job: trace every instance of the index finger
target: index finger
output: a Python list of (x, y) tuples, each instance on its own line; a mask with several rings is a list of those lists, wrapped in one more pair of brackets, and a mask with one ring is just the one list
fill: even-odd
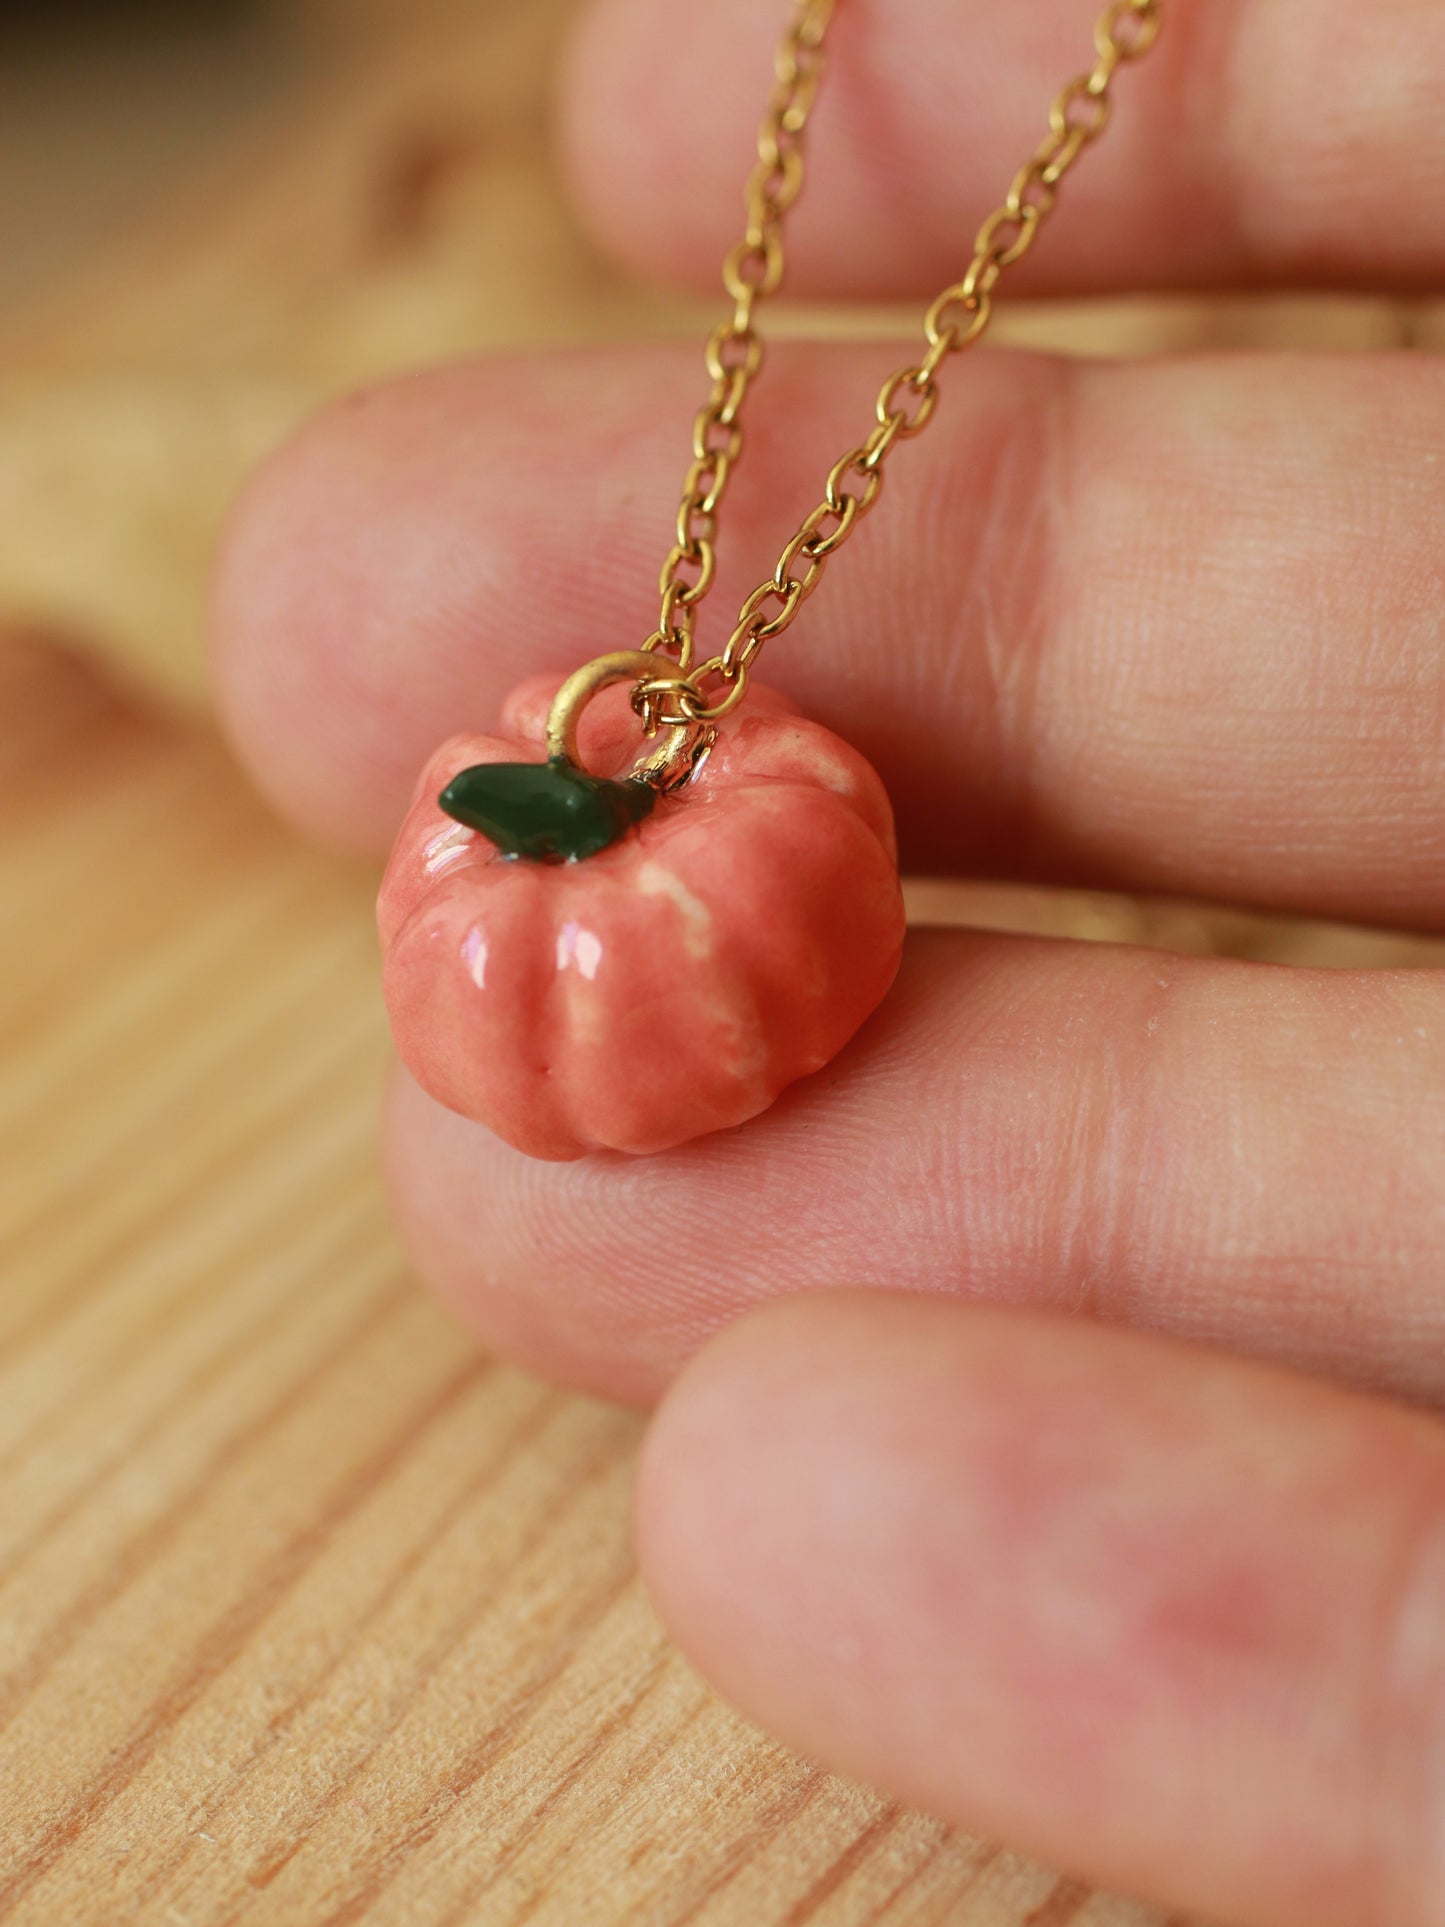
[[(1119, 76), (1110, 128), (1066, 185), (1067, 208), (1016, 273), (1015, 285), (1049, 292), (1301, 282), (1405, 287), (1437, 284), (1445, 266), (1445, 9), (1435, 0), (1232, 0), (1166, 0), (1163, 30), (1146, 63)], [(810, 126), (806, 186), (789, 237), (789, 287), (824, 294), (862, 297), (933, 292), (963, 271), (970, 237), (1046, 132), (1048, 105), (1066, 81), (1092, 64), (1091, 26), (1103, 0), (846, 0), (828, 30), (829, 70)], [(619, 254), (651, 275), (709, 288), (741, 228), (740, 193), (771, 75), (770, 50), (789, 18), (789, 0), (744, 0), (680, 10), (670, 0), (591, 0), (564, 71), (562, 135), (578, 200), (599, 234)]]

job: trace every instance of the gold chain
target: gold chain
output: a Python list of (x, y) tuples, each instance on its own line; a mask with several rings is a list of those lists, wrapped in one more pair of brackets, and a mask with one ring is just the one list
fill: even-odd
[(663, 566), (659, 582), (661, 605), (659, 627), (643, 647), (671, 651), (686, 669), (692, 665), (694, 610), (710, 588), (714, 574), (717, 513), (743, 442), (739, 414), (751, 383), (761, 365), (764, 350), (753, 319), (757, 303), (778, 289), (784, 269), (782, 234), (784, 217), (802, 189), (803, 134), (822, 74), (822, 45), (835, 0), (798, 0), (791, 25), (774, 53), (775, 84), (757, 135), (757, 161), (745, 187), (746, 232), (724, 261), (723, 283), (733, 303), (732, 313), (716, 328), (705, 349), (712, 390), (693, 422), (693, 460), (687, 472), (676, 524), (676, 541)]
[(990, 323), (993, 292), (1003, 272), (1023, 258), (1056, 205), (1058, 185), (1108, 124), (1116, 71), (1149, 51), (1160, 29), (1162, 0), (1111, 0), (1094, 27), (1095, 64), (1064, 86), (1051, 107), (1047, 137), (1015, 176), (1004, 201), (980, 226), (967, 272), (938, 295), (924, 317), (925, 354), (888, 377), (877, 395), (875, 425), (865, 440), (844, 453), (829, 472), (824, 498), (784, 546), (775, 570), (746, 597), (724, 651), (693, 669), (695, 611), (714, 581), (717, 513), (742, 447), (741, 409), (764, 353), (754, 320), (757, 303), (777, 290), (784, 272), (783, 221), (803, 182), (803, 135), (823, 71), (823, 43), (836, 0), (796, 0), (793, 18), (775, 54), (775, 85), (759, 130), (757, 161), (746, 186), (746, 234), (725, 259), (722, 278), (734, 308), (706, 345), (712, 391), (694, 421), (693, 446), (672, 547), (660, 574), (660, 624), (642, 647), (670, 654), (680, 670), (638, 683), (633, 699), (650, 730), (708, 727), (736, 707), (746, 692), (751, 666), (765, 643), (786, 629), (817, 586), (826, 565), (876, 502), (893, 445), (923, 431), (934, 413), (943, 361), (977, 343)]

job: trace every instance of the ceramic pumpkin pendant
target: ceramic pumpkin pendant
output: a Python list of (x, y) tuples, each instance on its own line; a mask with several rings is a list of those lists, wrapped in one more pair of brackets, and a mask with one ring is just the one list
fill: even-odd
[[(562, 1160), (601, 1148), (647, 1154), (744, 1121), (766, 1108), (786, 1085), (826, 1064), (883, 997), (899, 965), (903, 920), (889, 801), (873, 769), (837, 737), (761, 695), (747, 717), (723, 728), (686, 788), (670, 796), (633, 777), (614, 784), (547, 756), (546, 689), (529, 683), (508, 701), (501, 736), (461, 738), (443, 747), (428, 767), (385, 878), (380, 903), (386, 994), (401, 1055), (429, 1093), (535, 1156)], [(626, 705), (599, 704), (585, 736), (589, 768), (622, 768), (637, 727)]]
[(890, 807), (878, 775), (844, 742), (761, 691), (742, 712), (756, 655), (793, 622), (830, 560), (875, 504), (893, 446), (924, 430), (935, 409), (941, 365), (984, 335), (999, 277), (1028, 251), (1054, 207), (1058, 185), (1106, 125), (1115, 71), (1147, 51), (1158, 33), (1161, 0), (1111, 0), (1095, 31), (1096, 65), (1065, 88), (1052, 108), (1048, 135), (979, 231), (968, 270), (928, 308), (923, 353), (883, 383), (870, 433), (832, 466), (822, 499), (783, 548), (774, 572), (747, 597), (722, 652), (696, 665), (695, 616), (714, 578), (717, 513), (742, 447), (741, 408), (763, 358), (754, 311), (782, 280), (782, 220), (802, 185), (802, 136), (817, 89), (832, 0), (795, 0), (747, 189), (745, 235), (723, 264), (732, 310), (706, 346), (711, 391), (696, 420), (674, 543), (662, 568), (660, 622), (642, 648), (595, 657), (555, 691), (532, 683), (513, 693), (498, 736), (459, 737), (439, 750), (423, 775), (382, 886), (379, 910), (387, 999), (400, 1055), (431, 1095), (539, 1158), (566, 1159), (604, 1148), (643, 1155), (753, 1118), (789, 1084), (826, 1064), (883, 998), (899, 965), (904, 920)]

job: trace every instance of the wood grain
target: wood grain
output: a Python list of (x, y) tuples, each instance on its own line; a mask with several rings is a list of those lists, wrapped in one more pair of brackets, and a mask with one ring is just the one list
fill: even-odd
[(385, 1053), (371, 932), (372, 876), (306, 851), (264, 817), (211, 740), (130, 708), (55, 650), (13, 641), (0, 650), (0, 709), (25, 721), (0, 742), (0, 902), (7, 936), (0, 1051), (0, 1919), (33, 1927), (167, 1923), (716, 1923), (959, 1923), (980, 1927), (1158, 1927), (1158, 1915), (1085, 1889), (840, 1783), (761, 1738), (720, 1705), (670, 1649), (639, 1590), (629, 1545), (628, 1502), (636, 1419), (550, 1390), (479, 1355), (411, 1280), (390, 1236), (373, 1154), (373, 1107)]

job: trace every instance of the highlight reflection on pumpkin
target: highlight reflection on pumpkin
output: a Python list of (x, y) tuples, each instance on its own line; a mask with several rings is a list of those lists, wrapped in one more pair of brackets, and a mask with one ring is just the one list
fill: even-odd
[[(899, 966), (904, 922), (891, 812), (880, 778), (856, 751), (773, 696), (757, 690), (744, 717), (728, 722), (700, 775), (609, 847), (574, 864), (515, 861), (439, 808), (437, 794), (467, 766), (544, 761), (544, 726), (554, 683), (532, 680), (505, 705), (502, 736), (459, 737), (441, 747), (424, 772), (380, 890), (386, 997), (398, 1050), (413, 1075), (436, 1098), (536, 1157), (567, 1160), (601, 1148), (648, 1154), (741, 1122), (766, 1109), (787, 1084), (820, 1068), (842, 1047), (884, 996)], [(589, 769), (615, 769), (629, 762), (638, 734), (623, 691), (601, 697), (583, 721), (583, 748)]]

